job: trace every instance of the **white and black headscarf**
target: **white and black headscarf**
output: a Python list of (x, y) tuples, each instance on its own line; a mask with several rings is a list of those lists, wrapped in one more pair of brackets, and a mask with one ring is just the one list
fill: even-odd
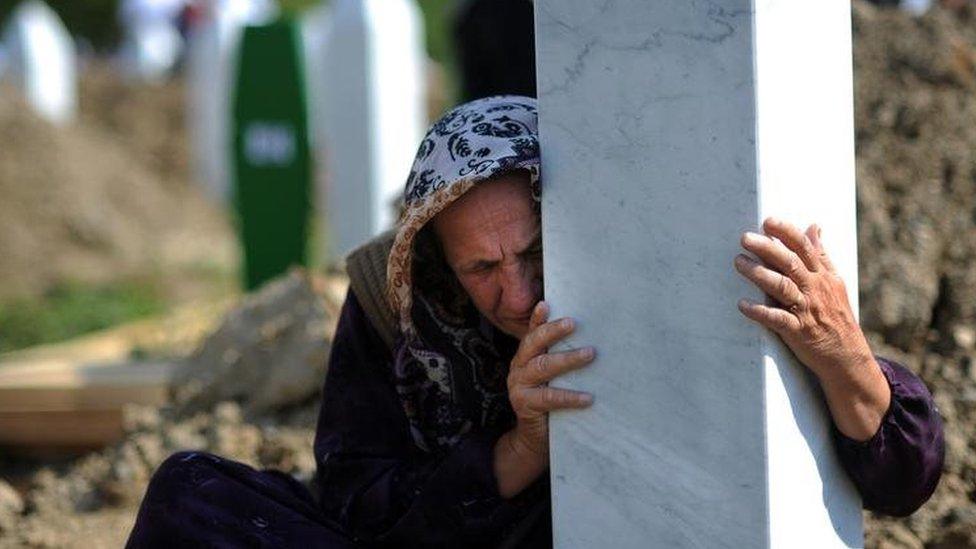
[(426, 224), (438, 213), (478, 183), (519, 169), (529, 173), (533, 199), (539, 203), (540, 169), (536, 99), (518, 96), (497, 96), (472, 101), (452, 109), (429, 129), (419, 149), (405, 187), (404, 206), (387, 266), (388, 297), (398, 320), (401, 335), (395, 344), (394, 377), (398, 393), (411, 426), (414, 441), (421, 449), (436, 452), (448, 449), (474, 428), (500, 428), (512, 420), (506, 389), (507, 366), (516, 342), (493, 327), (477, 311), (446, 264)]

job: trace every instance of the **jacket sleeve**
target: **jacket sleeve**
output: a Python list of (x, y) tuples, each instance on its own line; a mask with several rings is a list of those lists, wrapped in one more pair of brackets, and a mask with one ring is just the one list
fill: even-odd
[(871, 439), (861, 442), (847, 437), (834, 428), (834, 435), (842, 464), (861, 494), (866, 509), (888, 515), (907, 516), (924, 504), (935, 490), (943, 470), (945, 446), (941, 417), (930, 393), (922, 381), (908, 369), (894, 362), (878, 358), (878, 362), (891, 388), (891, 403), (878, 431)]
[(436, 455), (419, 450), (412, 441), (409, 424), (396, 394), (391, 372), (392, 355), (365, 315), (354, 294), (350, 292), (343, 307), (333, 344), (314, 445), (320, 503), (326, 515), (338, 521), (355, 540), (415, 546), (482, 545), (495, 540), (520, 513), (519, 500), (504, 500), (499, 495), (493, 469), (493, 447), (500, 433), (472, 433), (443, 455)]

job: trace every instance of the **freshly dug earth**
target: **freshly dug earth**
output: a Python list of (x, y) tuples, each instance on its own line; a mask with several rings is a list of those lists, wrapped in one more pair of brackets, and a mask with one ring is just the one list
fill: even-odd
[(324, 277), (296, 270), (270, 282), (230, 310), (219, 327), (185, 361), (173, 393), (173, 406), (163, 410), (133, 406), (125, 409), (125, 439), (113, 446), (70, 463), (40, 465), (22, 462), (4, 463), (0, 452), (0, 474), (11, 479), (13, 486), (0, 479), (0, 547), (122, 547), (132, 526), (137, 508), (153, 471), (172, 453), (182, 450), (206, 451), (262, 468), (273, 468), (290, 474), (308, 484), (315, 470), (312, 442), (319, 406), (318, 394), (325, 375), (326, 360), (346, 283), (343, 277)]
[(226, 215), (204, 199), (201, 190), (190, 182), (187, 172), (181, 88), (177, 83), (160, 88), (124, 84), (106, 68), (94, 65), (84, 71), (81, 86), (81, 114), (75, 123), (58, 128), (36, 117), (11, 87), (0, 87), (0, 258), (0, 298), (36, 296), (64, 282), (107, 283), (149, 273), (176, 273), (192, 267), (231, 269), (237, 252)]
[[(122, 547), (134, 521), (135, 515), (149, 479), (156, 467), (169, 455), (180, 450), (205, 450), (261, 468), (273, 468), (290, 474), (306, 483), (310, 481), (315, 469), (312, 442), (318, 405), (312, 401), (269, 415), (245, 420), (239, 405), (233, 402), (221, 402), (208, 412), (180, 417), (148, 407), (131, 407), (126, 410), (127, 437), (123, 442), (107, 450), (87, 456), (66, 467), (44, 467), (23, 479), (19, 488), (27, 495), (18, 503), (16, 493), (10, 495), (10, 487), (0, 480), (0, 548), (15, 547)], [(27, 509), (26, 515), (19, 515), (18, 509)]]
[(860, 290), (862, 320), (877, 353), (899, 359), (921, 375), (931, 389), (945, 421), (947, 449), (945, 474), (932, 499), (909, 519), (867, 517), (868, 546), (882, 548), (951, 548), (976, 547), (976, 316), (976, 22), (967, 11), (960, 17), (939, 9), (919, 18), (856, 1), (854, 5), (855, 53), (855, 107), (857, 135)]
[(208, 410), (221, 401), (232, 400), (239, 402), (249, 415), (272, 413), (295, 402), (302, 402), (316, 395), (324, 379), (331, 338), (342, 297), (329, 294), (330, 280), (297, 269), (268, 283), (228, 313), (221, 324), (193, 354), (185, 360), (174, 381), (173, 400), (182, 415), (202, 410)]
[[(976, 268), (976, 21), (937, 10), (919, 18), (854, 0), (854, 12), (861, 316), (876, 352), (902, 362), (921, 374), (932, 390), (945, 419), (948, 446), (945, 475), (932, 500), (908, 519), (879, 518), (866, 513), (867, 547), (881, 549), (908, 548), (953, 549), (976, 546)], [(181, 412), (130, 409), (128, 437), (116, 446), (68, 464), (31, 467), (12, 482), (17, 493), (0, 483), (0, 545), (118, 547), (129, 529), (150, 472), (171, 452), (180, 449), (205, 449), (260, 467), (276, 467), (307, 481), (314, 470), (311, 441), (318, 404), (314, 395), (302, 402), (277, 402), (277, 408), (247, 402), (238, 386), (232, 394), (207, 393), (206, 386), (229, 375), (225, 366), (205, 357), (236, 356), (232, 350), (260, 344), (261, 324), (292, 329), (305, 317), (315, 325), (334, 323), (334, 302), (318, 312), (306, 308), (309, 292), (321, 294), (321, 284), (311, 283), (309, 291), (287, 278), (277, 290), (269, 290), (227, 318), (222, 334), (204, 345), (192, 361), (207, 383), (193, 387), (194, 405)], [(274, 342), (294, 342), (286, 333), (261, 351), (261, 356), (321, 356), (322, 350), (307, 346), (308, 354), (274, 348)], [(252, 339), (237, 321), (256, 313)], [(237, 398), (257, 415), (241, 414), (241, 404), (222, 399)], [(299, 299), (295, 304), (273, 303), (277, 299)], [(289, 321), (274, 322), (286, 310)], [(205, 372), (209, 359), (214, 372)], [(251, 376), (253, 384), (265, 378)]]

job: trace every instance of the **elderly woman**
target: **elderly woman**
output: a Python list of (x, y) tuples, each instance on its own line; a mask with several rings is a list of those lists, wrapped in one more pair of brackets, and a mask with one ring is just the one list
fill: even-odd
[[(351, 286), (334, 339), (314, 448), (318, 467), (315, 498), (285, 474), (258, 471), (203, 453), (178, 453), (163, 464), (151, 482), (130, 539), (130, 547), (197, 544), (343, 547), (347, 546), (542, 547), (550, 545), (547, 414), (554, 410), (590, 406), (593, 396), (546, 386), (556, 376), (591, 363), (597, 351), (589, 347), (550, 354), (547, 349), (574, 331), (572, 319), (549, 319), (542, 293), (539, 187), (540, 181), (535, 102), (527, 97), (484, 98), (453, 109), (431, 128), (420, 147), (406, 187), (405, 209), (395, 234), (367, 244), (348, 258)], [(940, 418), (923, 383), (901, 365), (873, 357), (814, 227), (804, 233), (786, 223), (768, 219), (762, 233), (746, 233), (741, 243), (752, 254), (735, 257), (735, 267), (778, 302), (795, 304), (787, 308), (741, 301), (742, 314), (775, 331), (821, 382), (835, 429), (836, 449), (868, 508), (892, 515), (909, 515), (931, 495), (941, 474), (944, 449)]]

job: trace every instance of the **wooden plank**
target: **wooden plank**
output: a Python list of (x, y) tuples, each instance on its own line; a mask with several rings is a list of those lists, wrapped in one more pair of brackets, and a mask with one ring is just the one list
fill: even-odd
[(119, 440), (123, 436), (122, 409), (110, 410), (85, 410), (30, 412), (0, 411), (0, 446), (4, 447), (3, 453), (34, 456), (48, 456), (58, 454), (74, 453), (100, 448)]
[(110, 409), (121, 408), (126, 402), (161, 406), (168, 400), (169, 384), (176, 367), (175, 363), (148, 363), (144, 364), (76, 365), (56, 363), (40, 363), (35, 365), (23, 364), (12, 367), (0, 368), (0, 412), (60, 411)]

